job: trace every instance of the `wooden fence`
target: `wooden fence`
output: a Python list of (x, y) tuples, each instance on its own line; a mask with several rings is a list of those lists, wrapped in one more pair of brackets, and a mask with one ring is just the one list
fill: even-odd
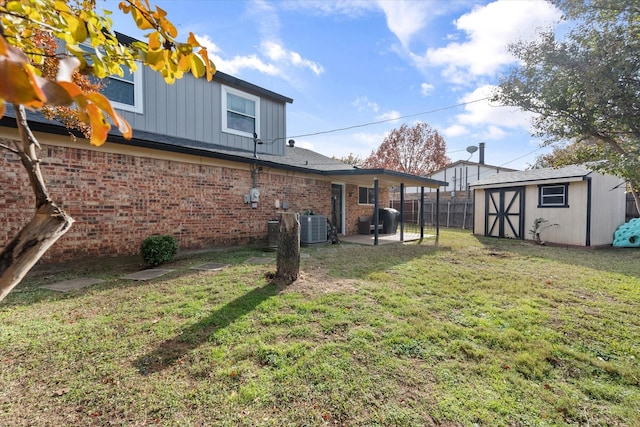
[[(474, 204), (472, 199), (446, 199), (440, 201), (439, 218), (441, 227), (452, 227), (466, 229), (473, 229)], [(420, 205), (419, 200), (405, 200), (404, 213), (404, 219), (405, 223), (418, 224), (420, 216)], [(436, 224), (436, 203), (432, 200), (425, 200), (425, 226), (431, 226)], [(627, 194), (626, 205), (626, 221), (635, 218), (640, 217), (633, 198), (631, 194)], [(400, 201), (392, 200), (390, 207), (400, 211)]]
[[(473, 228), (473, 200), (469, 199), (452, 199), (450, 200), (441, 200), (439, 212), (436, 212), (436, 202), (431, 200), (425, 200), (425, 206), (424, 219), (425, 225), (435, 225), (436, 221), (436, 215), (439, 215), (439, 222), (441, 227), (453, 227), (467, 229)], [(404, 219), (405, 223), (419, 224), (420, 215), (420, 205), (419, 200), (405, 200), (404, 205)], [(400, 202), (392, 200), (390, 207), (400, 211)]]

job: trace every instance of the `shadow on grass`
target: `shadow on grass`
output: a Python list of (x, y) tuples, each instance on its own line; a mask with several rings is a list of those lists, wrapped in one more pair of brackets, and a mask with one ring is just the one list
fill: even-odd
[(152, 351), (134, 361), (134, 366), (138, 368), (142, 375), (158, 372), (173, 365), (191, 351), (206, 342), (214, 331), (220, 330), (230, 325), (238, 319), (254, 310), (259, 304), (277, 294), (279, 290), (276, 285), (268, 284), (254, 289), (214, 311), (210, 315), (196, 323), (185, 328), (175, 337), (165, 341)]

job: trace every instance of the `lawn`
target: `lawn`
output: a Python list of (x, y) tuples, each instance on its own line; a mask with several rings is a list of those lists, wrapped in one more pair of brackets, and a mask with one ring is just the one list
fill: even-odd
[[(265, 274), (275, 270), (274, 264), (246, 264), (246, 258), (275, 255), (254, 248), (203, 253), (180, 259), (169, 266), (176, 271), (148, 282), (133, 282), (119, 277), (142, 268), (137, 258), (96, 260), (33, 274), (0, 304), (0, 426), (336, 426), (527, 426), (640, 426), (640, 251), (632, 249), (587, 250), (549, 247), (518, 241), (477, 238), (467, 232), (445, 230), (437, 242), (369, 247), (348, 244), (303, 248), (301, 279), (284, 290), (268, 285)], [(88, 276), (104, 278), (104, 282), (66, 295), (38, 288), (59, 279)], [(229, 266), (217, 272), (201, 272), (189, 267), (206, 262), (222, 262)]]

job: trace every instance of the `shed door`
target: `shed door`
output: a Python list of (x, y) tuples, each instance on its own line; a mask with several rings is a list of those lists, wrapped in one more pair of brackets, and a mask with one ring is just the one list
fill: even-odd
[(514, 188), (494, 189), (489, 189), (485, 190), (485, 236), (518, 239), (524, 239), (524, 187), (512, 187)]

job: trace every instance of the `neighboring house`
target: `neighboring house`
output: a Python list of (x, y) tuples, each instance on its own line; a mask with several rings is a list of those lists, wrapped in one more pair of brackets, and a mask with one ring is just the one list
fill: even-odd
[(428, 175), (429, 178), (448, 182), (448, 185), (440, 189), (445, 197), (471, 199), (471, 194), (470, 185), (474, 182), (489, 176), (500, 173), (516, 171), (512, 169), (485, 164), (485, 143), (479, 143), (479, 159), (478, 163), (465, 160), (460, 160), (450, 164)]
[(546, 220), (541, 226), (551, 226), (541, 231), (540, 239), (549, 243), (576, 246), (590, 246), (611, 245), (616, 228), (625, 222), (625, 182), (615, 176), (598, 174), (582, 166), (570, 166), (557, 169), (538, 169), (516, 172), (501, 173), (477, 181), (470, 185), (474, 192), (475, 201), (474, 234), (486, 236), (519, 239), (534, 239), (529, 230), (533, 230), (536, 219)]
[[(45, 255), (46, 260), (59, 261), (88, 256), (136, 254), (143, 238), (156, 234), (174, 235), (182, 249), (258, 243), (268, 240), (268, 222), (284, 211), (304, 213), (309, 210), (329, 218), (342, 234), (357, 234), (359, 216), (373, 214), (375, 202), (381, 207), (387, 206), (390, 186), (412, 186), (436, 189), (447, 183), (432, 179), (384, 170), (359, 169), (297, 146), (286, 137), (286, 107), (292, 99), (217, 71), (212, 82), (186, 75), (173, 85), (167, 85), (159, 74), (143, 67), (125, 79), (111, 78), (104, 92), (133, 128), (133, 139), (125, 140), (115, 129), (103, 146), (95, 148), (81, 138), (76, 141), (63, 126), (30, 113), (30, 125), (40, 142), (43, 173), (52, 198), (76, 220), (72, 228)], [(27, 177), (18, 158), (6, 150), (0, 150), (0, 215), (3, 225), (0, 231), (0, 242), (7, 243), (30, 218), (33, 212), (34, 200)], [(11, 110), (0, 121), (0, 144), (20, 139)]]

